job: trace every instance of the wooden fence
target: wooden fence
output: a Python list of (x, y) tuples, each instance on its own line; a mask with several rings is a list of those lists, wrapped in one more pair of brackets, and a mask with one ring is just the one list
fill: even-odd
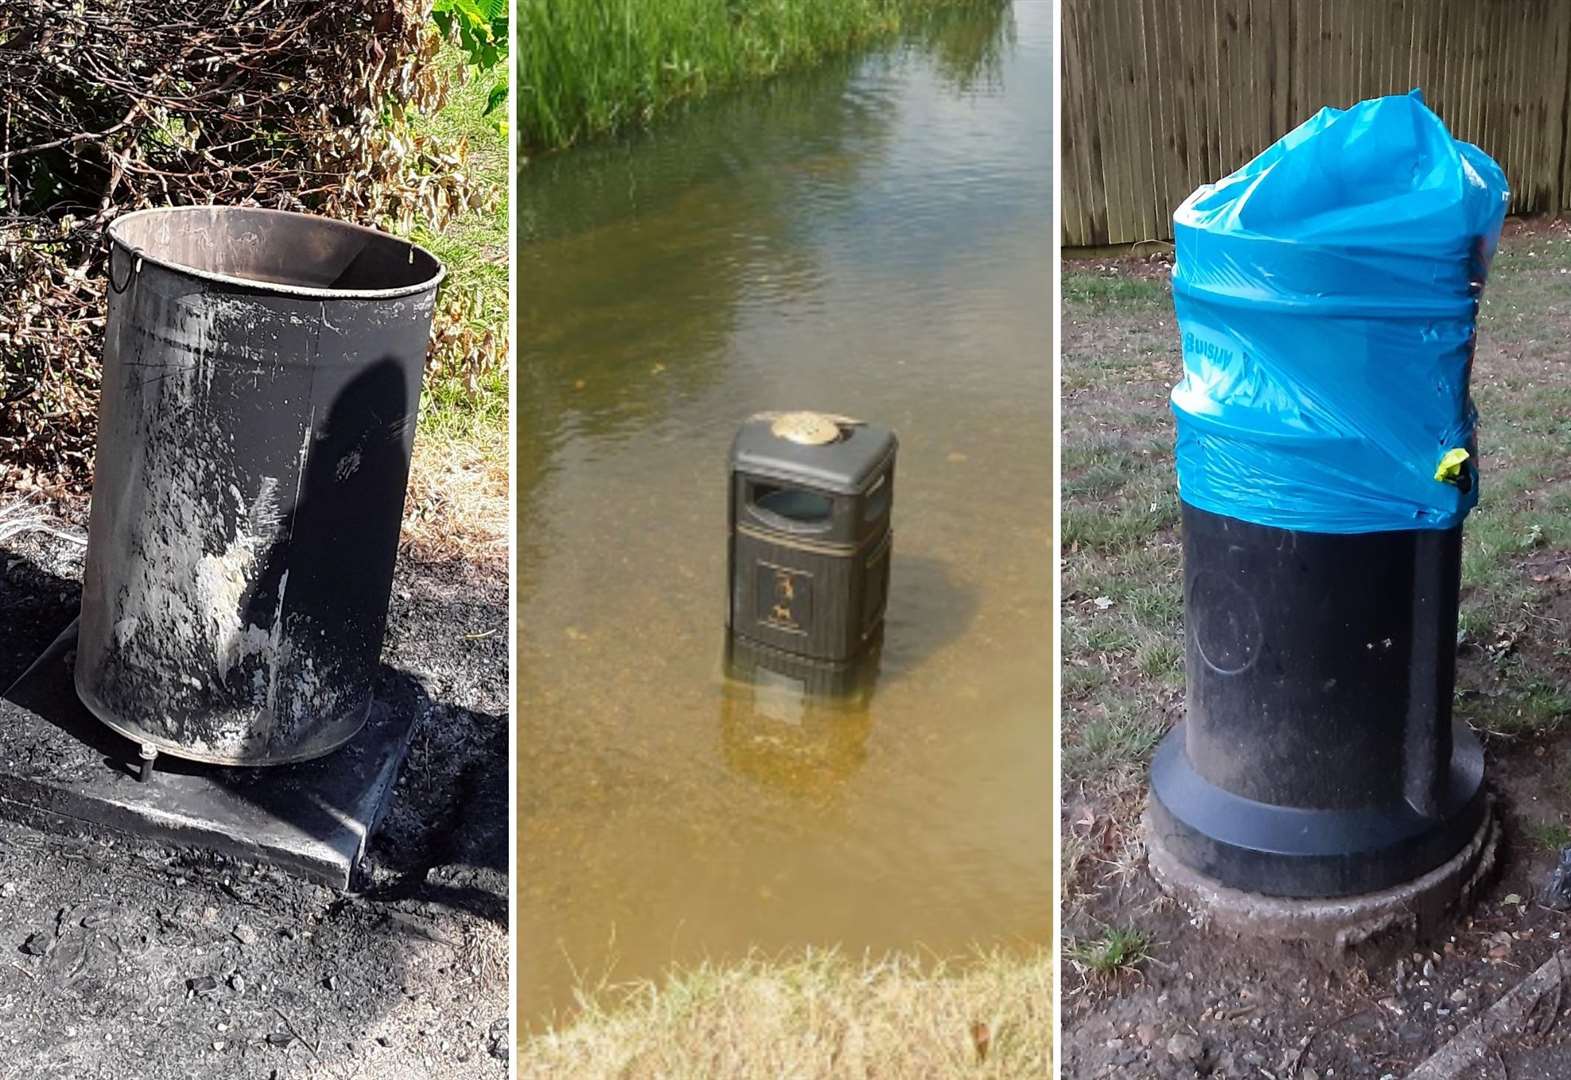
[(1171, 213), (1192, 190), (1232, 171), (1323, 106), (1344, 107), (1364, 98), (1422, 88), (1427, 102), (1459, 137), (1477, 144), (1500, 162), (1511, 184), (1513, 213), (1571, 209), (1571, 142), (1567, 139), (1568, 91), (1571, 87), (1571, 0), (1062, 0), (1062, 104), (1063, 240), (1065, 246), (1109, 245), (1172, 237)]

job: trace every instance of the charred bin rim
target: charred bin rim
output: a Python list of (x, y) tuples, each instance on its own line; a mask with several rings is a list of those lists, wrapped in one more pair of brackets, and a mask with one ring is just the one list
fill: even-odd
[[(320, 215), (248, 206), (198, 205), (144, 209), (119, 216), (107, 227), (111, 246), (108, 270), (110, 289), (123, 293), (143, 262), (198, 279), (263, 294), (325, 300), (382, 300), (414, 296), (435, 290), (446, 277), (442, 263), (426, 249), (383, 231)], [(159, 227), (193, 229), (201, 236), (214, 229), (234, 229), (238, 226), (267, 229), (267, 235), (249, 242), (243, 253), (255, 257), (278, 246), (288, 249), (276, 264), (293, 268), (323, 265), (323, 240), (337, 257), (341, 277), (363, 256), (375, 260), (375, 272), (393, 284), (370, 287), (285, 279), (249, 273), (219, 255), (206, 259), (178, 257), (168, 231), (160, 234)], [(130, 258), (129, 268), (116, 259), (117, 250)], [(407, 274), (394, 273), (399, 267), (408, 267)], [(316, 244), (301, 247), (307, 237)]]

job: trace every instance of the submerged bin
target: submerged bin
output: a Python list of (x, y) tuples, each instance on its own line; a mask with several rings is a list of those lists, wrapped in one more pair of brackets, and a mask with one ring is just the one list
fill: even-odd
[(1187, 713), (1156, 753), (1151, 772), (1151, 839), (1184, 865), (1233, 888), (1282, 897), (1343, 897), (1369, 893), (1417, 878), (1456, 856), (1480, 828), (1486, 811), (1480, 744), (1452, 715), (1462, 520), (1479, 497), (1469, 380), (1479, 297), (1509, 199), (1501, 169), (1477, 148), (1454, 140), (1416, 93), (1321, 112), (1233, 175), (1190, 195), (1175, 215), (1174, 293), (1185, 375), (1173, 392), (1183, 535)]
[(769, 788), (812, 799), (830, 796), (866, 761), (880, 657), (881, 634), (875, 635), (855, 662), (843, 665), (820, 664), (728, 634), (726, 657), (728, 676), (721, 695), (721, 742), (726, 763), (733, 771)]
[(201, 761), (242, 765), (281, 764), (324, 755), (353, 738), (366, 720), (385, 627), (434, 298), (444, 270), (428, 252), (383, 233), (319, 217), (251, 208), (188, 207), (133, 212), (111, 225), (110, 277), (99, 436), (75, 677), (79, 698), (108, 726), (151, 749)]
[(870, 646), (882, 625), (889, 581), (896, 436), (885, 427), (812, 413), (755, 416), (740, 427), (730, 457), (729, 629), (741, 639), (810, 661), (838, 666), (851, 663)]

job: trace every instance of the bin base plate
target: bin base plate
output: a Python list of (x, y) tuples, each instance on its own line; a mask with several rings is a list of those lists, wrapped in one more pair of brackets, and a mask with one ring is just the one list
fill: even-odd
[(1323, 944), (1339, 952), (1372, 938), (1389, 934), (1408, 935), (1420, 941), (1437, 935), (1468, 907), (1495, 867), (1499, 833), (1491, 803), (1486, 805), (1481, 823), (1468, 843), (1446, 863), (1411, 881), (1378, 891), (1354, 896), (1309, 899), (1268, 896), (1232, 888), (1184, 864), (1166, 846), (1148, 808), (1142, 823), (1149, 869), (1160, 887), (1186, 907), (1200, 923), (1247, 936)]
[(1414, 880), (1450, 859), (1477, 830), (1485, 812), (1484, 759), (1481, 743), (1465, 725), (1454, 724), (1448, 777), (1433, 813), (1423, 815), (1413, 808), (1394, 783), (1382, 804), (1316, 808), (1256, 801), (1209, 781), (1188, 757), (1186, 724), (1180, 723), (1167, 734), (1152, 757), (1148, 814), (1166, 849), (1187, 865), (1238, 890), (1286, 897), (1321, 898), (1370, 894)]
[(78, 699), (72, 681), (77, 629), (74, 621), (0, 698), (0, 815), (49, 831), (129, 836), (274, 866), (305, 879), (340, 889), (346, 888), (387, 805), (411, 740), (414, 718), (375, 702), (362, 732), (342, 749), (312, 762), (256, 768), (213, 766), (160, 755), (151, 781), (140, 782), (138, 745), (101, 724)]

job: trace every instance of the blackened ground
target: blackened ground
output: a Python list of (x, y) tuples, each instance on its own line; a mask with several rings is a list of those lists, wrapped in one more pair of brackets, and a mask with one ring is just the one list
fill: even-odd
[[(418, 715), (410, 754), (355, 893), (341, 893), (240, 864), (118, 841), (46, 834), (0, 821), (0, 1078), (379, 1078), (502, 1077), (507, 1057), (508, 612), (505, 564), (434, 561), (406, 551), (401, 555), (377, 695)], [(0, 683), (8, 685), (73, 617), (78, 603), (82, 547), (40, 532), (0, 543)], [(80, 528), (86, 505), (52, 508)]]

